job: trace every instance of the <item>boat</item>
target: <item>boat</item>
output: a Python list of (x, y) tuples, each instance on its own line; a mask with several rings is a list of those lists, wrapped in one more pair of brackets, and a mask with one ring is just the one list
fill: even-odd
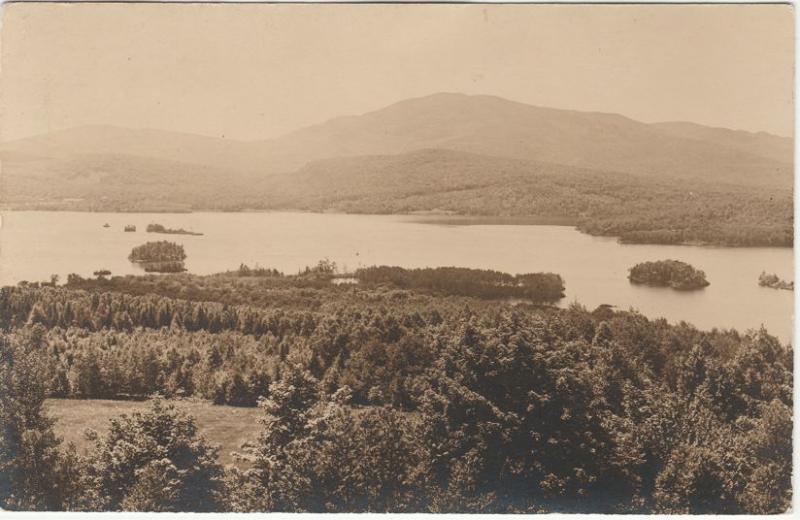
[(136, 226), (134, 225), (127, 225), (124, 227), (124, 231), (127, 232), (135, 232), (136, 230)]
[(106, 223), (102, 226), (105, 228), (109, 228), (110, 226), (110, 224)]

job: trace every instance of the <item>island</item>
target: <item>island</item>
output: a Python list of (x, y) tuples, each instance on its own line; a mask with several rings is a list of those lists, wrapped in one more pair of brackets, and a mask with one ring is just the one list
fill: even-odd
[(201, 236), (203, 235), (203, 233), (195, 232), (181, 228), (177, 229), (173, 229), (167, 228), (160, 224), (156, 223), (151, 223), (146, 227), (146, 232), (150, 233), (173, 234)]
[(144, 244), (133, 248), (128, 258), (132, 262), (141, 265), (146, 272), (174, 273), (186, 271), (183, 263), (186, 258), (186, 254), (182, 245), (167, 241), (157, 241), (155, 242), (148, 242)]
[(124, 228), (124, 232), (136, 232), (136, 226), (134, 225), (126, 225)]
[(781, 279), (775, 274), (768, 274), (765, 272), (763, 270), (759, 277), (759, 286), (771, 288), (775, 289), (792, 290), (794, 289), (794, 281), (785, 281)]
[(662, 287), (669, 287), (679, 290), (695, 290), (703, 288), (711, 284), (706, 280), (704, 272), (695, 268), (687, 263), (675, 260), (662, 260), (639, 263), (629, 269), (629, 279), (631, 283)]

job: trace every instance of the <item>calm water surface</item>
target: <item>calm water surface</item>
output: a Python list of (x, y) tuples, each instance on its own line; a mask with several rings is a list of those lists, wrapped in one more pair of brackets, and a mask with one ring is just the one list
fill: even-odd
[[(504, 225), (448, 225), (417, 222), (413, 217), (294, 213), (117, 214), (69, 212), (4, 212), (0, 232), (0, 284), (5, 285), (48, 279), (51, 274), (59, 274), (63, 282), (69, 272), (91, 277), (91, 272), (105, 267), (116, 275), (144, 272), (126, 260), (131, 248), (148, 240), (168, 239), (184, 245), (188, 256), (187, 267), (191, 273), (206, 274), (235, 269), (243, 262), (292, 273), (325, 257), (348, 269), (381, 264), (409, 267), (456, 266), (493, 269), (513, 273), (548, 271), (561, 274), (567, 286), (562, 306), (577, 301), (591, 309), (604, 302), (624, 309), (635, 308), (650, 317), (666, 317), (670, 322), (686, 321), (706, 330), (714, 327), (744, 330), (762, 325), (786, 342), (792, 337), (793, 294), (789, 291), (760, 288), (756, 282), (762, 269), (793, 281), (793, 250), (786, 248), (727, 248), (618, 244), (614, 238), (590, 237), (565, 226)], [(704, 271), (712, 285), (700, 291), (686, 292), (630, 285), (626, 277), (628, 268), (638, 262), (669, 258), (685, 261)], [(203, 232), (204, 236), (145, 234), (146, 224), (155, 222), (170, 227)], [(137, 225), (137, 233), (122, 232), (125, 224)]]

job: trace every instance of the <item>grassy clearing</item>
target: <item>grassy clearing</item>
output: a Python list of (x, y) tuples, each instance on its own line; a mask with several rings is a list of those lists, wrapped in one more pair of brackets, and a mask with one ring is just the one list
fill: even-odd
[[(209, 443), (220, 445), (220, 461), (223, 465), (235, 463), (230, 452), (237, 451), (244, 442), (255, 439), (262, 426), (257, 421), (261, 416), (261, 410), (257, 408), (244, 408), (214, 405), (206, 401), (186, 399), (169, 401), (195, 418), (200, 433)], [(93, 444), (84, 437), (85, 429), (94, 429), (102, 436), (108, 431), (109, 420), (124, 413), (128, 414), (146, 409), (150, 404), (146, 401), (122, 401), (91, 399), (87, 400), (71, 399), (47, 399), (45, 406), (48, 414), (57, 421), (55, 425), (56, 434), (63, 438), (65, 445), (72, 441), (82, 453)]]

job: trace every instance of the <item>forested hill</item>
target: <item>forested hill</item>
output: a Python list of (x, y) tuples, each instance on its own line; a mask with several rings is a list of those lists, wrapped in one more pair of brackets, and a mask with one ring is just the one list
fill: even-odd
[(537, 217), (543, 222), (568, 222), (591, 234), (621, 237), (623, 241), (641, 243), (704, 243), (737, 246), (791, 246), (793, 234), (792, 190), (746, 187), (727, 184), (644, 179), (631, 175), (443, 150), (422, 150), (405, 154), (343, 158), (315, 162), (293, 174), (273, 177), (265, 199), (271, 207), (317, 211), (331, 210), (354, 213), (407, 213), (424, 211), (464, 215)]

